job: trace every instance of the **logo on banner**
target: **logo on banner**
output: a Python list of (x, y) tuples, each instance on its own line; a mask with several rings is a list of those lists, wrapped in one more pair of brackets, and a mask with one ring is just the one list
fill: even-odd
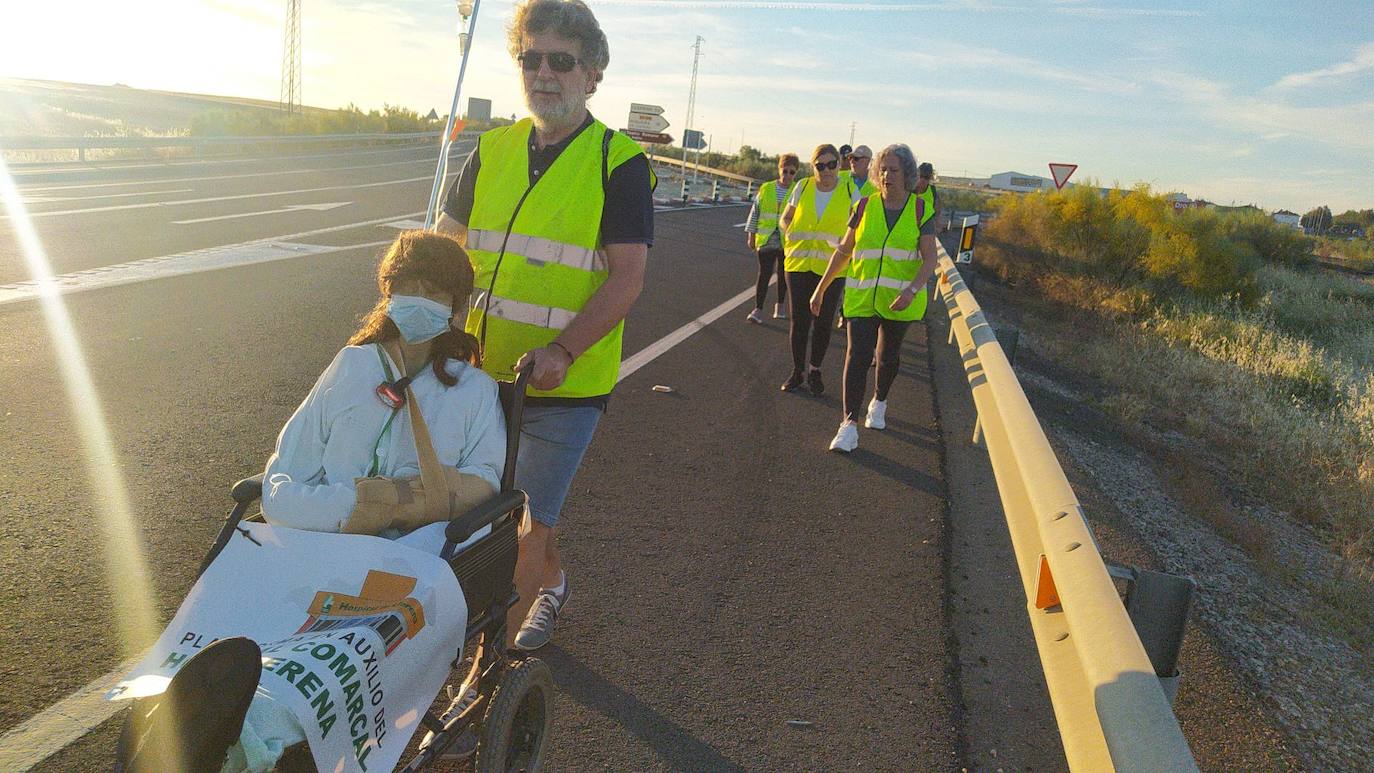
[(410, 595), (417, 584), (416, 578), (370, 569), (357, 596), (334, 591), (318, 590), (308, 609), (308, 616), (295, 635), (318, 633), (346, 628), (366, 627), (375, 631), (383, 640), (386, 655), (390, 655), (404, 640), (413, 638), (425, 625), (423, 606)]

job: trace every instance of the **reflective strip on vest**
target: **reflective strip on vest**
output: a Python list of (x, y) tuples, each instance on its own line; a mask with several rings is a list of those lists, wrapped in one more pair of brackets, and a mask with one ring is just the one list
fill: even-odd
[(505, 239), (505, 254), (523, 256), (529, 262), (537, 265), (556, 264), (585, 271), (607, 271), (607, 261), (604, 251), (593, 250), (530, 235), (511, 233), (508, 240), (503, 232), (488, 230), (475, 230), (468, 233), (468, 248), (495, 252), (500, 250)]
[(484, 298), (478, 301), (477, 308), (488, 312), (493, 317), (559, 331), (564, 329), (577, 317), (577, 312), (558, 308), (526, 303), (493, 295), (488, 308)]
[(846, 279), (845, 290), (863, 290), (870, 289), (876, 286), (896, 290), (900, 292), (910, 285), (910, 281), (906, 281), (894, 278), (882, 277), (863, 279), (856, 279), (852, 278)]

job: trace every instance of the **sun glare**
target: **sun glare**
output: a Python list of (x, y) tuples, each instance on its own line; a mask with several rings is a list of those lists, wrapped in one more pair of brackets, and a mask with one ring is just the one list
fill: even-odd
[(106, 578), (120, 631), (120, 645), (125, 656), (142, 651), (158, 634), (152, 601), (152, 590), (126, 487), (109, 430), (72, 321), (56, 285), (50, 264), (5, 161), (0, 157), (0, 193), (32, 279), (41, 283), (40, 302), (57, 363), (61, 370), (74, 424), (84, 451), (92, 503), (103, 531)]

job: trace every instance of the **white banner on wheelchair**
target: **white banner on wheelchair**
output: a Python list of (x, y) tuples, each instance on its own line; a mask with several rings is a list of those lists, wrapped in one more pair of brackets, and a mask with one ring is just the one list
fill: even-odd
[(256, 702), (267, 696), (290, 709), (300, 722), (320, 771), (389, 771), (394, 769), (425, 711), (445, 682), (465, 636), (467, 612), (464, 596), (450, 565), (435, 554), (382, 538), (303, 531), (245, 522), (197, 582), (148, 657), (105, 697), (114, 700), (154, 695), (163, 691), (178, 667), (218, 637), (246, 636), (258, 642), (263, 652), (263, 668)]

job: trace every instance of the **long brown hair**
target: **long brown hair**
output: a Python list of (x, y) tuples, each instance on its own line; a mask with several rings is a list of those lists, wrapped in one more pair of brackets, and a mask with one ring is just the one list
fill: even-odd
[[(421, 280), (452, 295), (454, 316), (461, 322), (465, 317), (467, 301), (472, 293), (474, 276), (469, 258), (459, 243), (446, 235), (414, 230), (401, 233), (379, 261), (377, 281), (381, 296), (373, 309), (363, 316), (360, 329), (347, 341), (350, 346), (384, 342), (400, 338), (399, 329), (386, 313), (393, 285), (400, 280)], [(447, 373), (446, 367), (449, 359), (457, 359), (478, 366), (481, 360), (480, 345), (476, 338), (461, 329), (451, 329), (431, 340), (432, 369), (439, 381), (447, 386), (456, 385), (456, 378)]]

